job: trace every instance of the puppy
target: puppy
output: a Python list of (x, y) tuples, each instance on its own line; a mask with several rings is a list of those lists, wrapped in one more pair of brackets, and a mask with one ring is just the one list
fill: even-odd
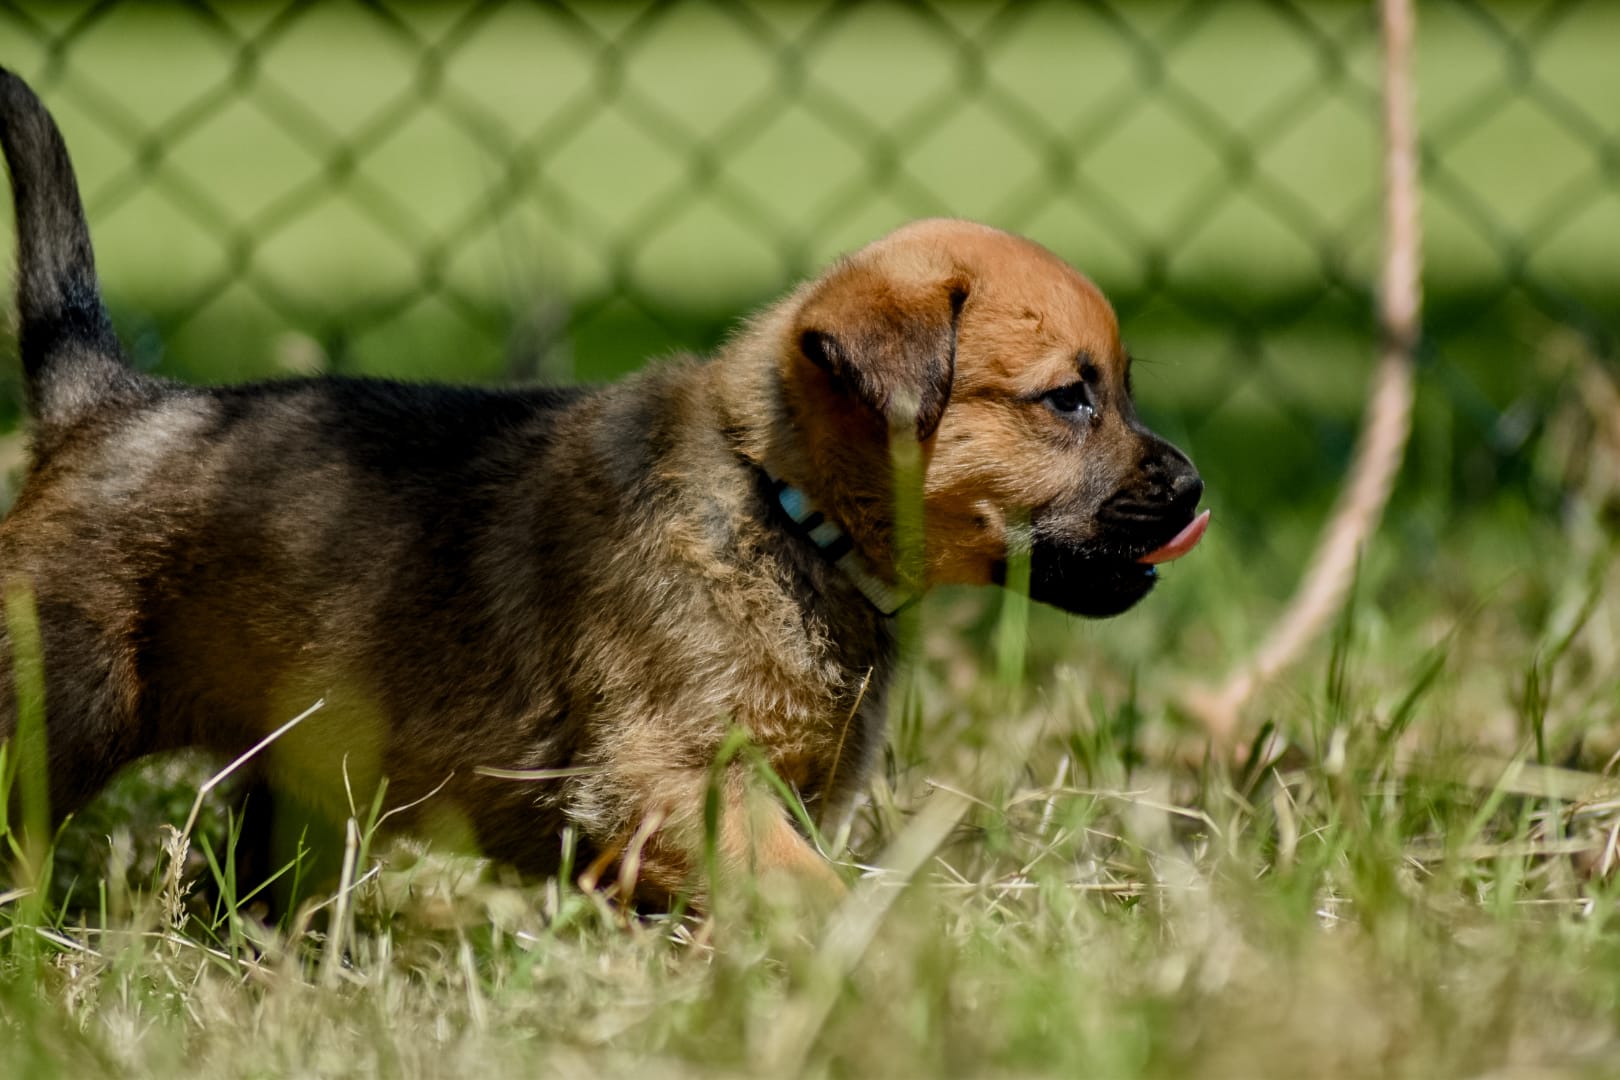
[[(128, 368), (98, 293), (91, 246), (66, 149), (48, 113), (20, 79), (0, 73), (0, 125), (17, 217), (19, 344), (32, 423), (31, 463), (18, 500), (0, 527), (0, 587), (32, 595), (44, 656), (50, 811), (59, 818), (78, 807), (130, 760), (180, 746), (237, 755), (320, 698), (326, 706), (275, 744), (264, 763), (274, 784), (341, 815), (386, 777), (389, 804), (420, 802), (416, 828), (465, 836), (487, 854), (539, 875), (556, 871), (565, 825), (599, 868), (634, 857), (641, 887), (657, 896), (694, 888), (706, 846), (705, 799), (717, 791), (720, 864), (827, 880), (834, 876), (783, 807), (752, 811), (743, 767), (715, 762), (736, 727), (823, 822), (847, 811), (881, 746), (896, 610), (932, 584), (1001, 582), (1011, 553), (1028, 551), (1033, 598), (1088, 617), (1121, 613), (1152, 589), (1156, 563), (1187, 553), (1203, 533), (1200, 479), (1186, 457), (1138, 422), (1114, 312), (1089, 280), (1035, 243), (966, 221), (919, 221), (869, 245), (758, 315), (711, 360), (677, 359), (605, 388), (488, 390), (333, 377), (199, 389)], [(920, 461), (920, 553), (909, 563), (897, 534), (893, 455)], [(0, 628), (0, 739), (16, 729), (10, 645)], [(538, 772), (530, 783), (486, 774), (481, 767)]]

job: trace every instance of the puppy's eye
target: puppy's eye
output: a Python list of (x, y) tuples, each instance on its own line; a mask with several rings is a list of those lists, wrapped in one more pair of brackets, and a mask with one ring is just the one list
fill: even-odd
[(1048, 391), (1041, 399), (1051, 408), (1058, 413), (1071, 416), (1088, 416), (1095, 411), (1089, 387), (1083, 382), (1076, 382)]

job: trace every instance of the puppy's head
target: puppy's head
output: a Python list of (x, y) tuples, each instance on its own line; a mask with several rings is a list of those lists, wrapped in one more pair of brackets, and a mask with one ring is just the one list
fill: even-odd
[(924, 565), (928, 584), (1001, 582), (1011, 550), (1030, 544), (1032, 597), (1075, 613), (1100, 617), (1124, 611), (1148, 592), (1155, 580), (1154, 564), (1186, 553), (1200, 537), (1208, 515), (1194, 517), (1203, 484), (1186, 455), (1141, 425), (1131, 399), (1129, 363), (1110, 304), (1090, 281), (1047, 250), (1027, 240), (972, 223), (938, 220), (909, 225), (854, 254), (793, 299), (780, 348), (782, 383), (804, 476), (796, 477), (880, 566), (893, 566), (891, 439), (919, 440), (923, 454)]

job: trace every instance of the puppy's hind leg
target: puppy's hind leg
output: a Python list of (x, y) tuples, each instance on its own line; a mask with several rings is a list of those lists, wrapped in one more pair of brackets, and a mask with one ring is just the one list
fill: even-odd
[[(0, 742), (8, 743), (9, 768), (39, 764), (18, 761), (15, 740), (19, 717), (18, 676), (39, 678), (43, 666), (43, 701), (33, 706), (41, 709), (44, 735), (43, 763), (48, 781), (48, 814), (53, 825), (86, 804), (122, 767), (148, 751), (137, 712), (135, 678), (105, 635), (74, 606), (42, 601), (36, 606), (8, 604), (9, 617), (0, 619)], [(15, 782), (11, 795), (15, 807), (21, 793)], [(21, 620), (25, 625), (9, 626), (7, 620)]]

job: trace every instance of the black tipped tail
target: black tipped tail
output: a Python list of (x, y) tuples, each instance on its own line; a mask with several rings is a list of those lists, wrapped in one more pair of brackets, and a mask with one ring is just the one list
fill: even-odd
[(0, 141), (11, 178), (18, 248), (16, 283), (19, 345), (32, 412), (44, 424), (67, 423), (130, 378), (118, 343), (99, 292), (90, 237), (68, 152), (54, 121), (32, 90), (19, 77), (0, 67)]

